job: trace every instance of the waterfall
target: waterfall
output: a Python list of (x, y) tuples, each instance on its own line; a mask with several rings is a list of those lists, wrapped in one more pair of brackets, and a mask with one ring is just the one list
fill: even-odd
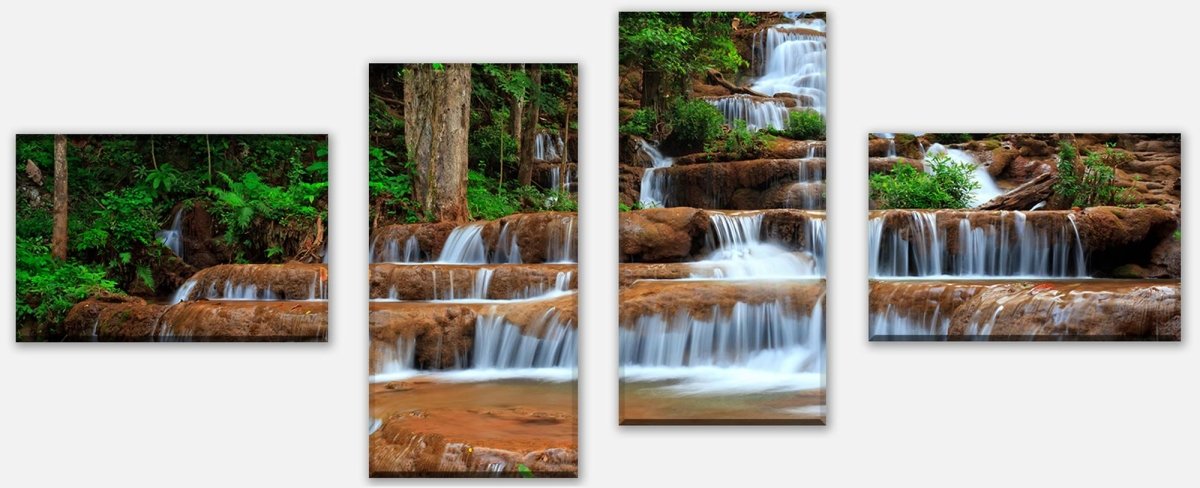
[(646, 169), (642, 177), (640, 191), (640, 201), (643, 207), (665, 207), (667, 184), (666, 177), (656, 174), (657, 170), (673, 166), (673, 159), (665, 157), (658, 149), (644, 140), (640, 140), (641, 151), (651, 159), (652, 167)]
[(564, 216), (558, 220), (557, 225), (547, 225), (547, 239), (546, 262), (551, 263), (572, 263), (576, 261), (575, 243), (577, 239), (575, 225), (576, 218), (572, 216)]
[(729, 125), (733, 127), (735, 120), (744, 120), (749, 130), (756, 130), (769, 128), (783, 130), (787, 125), (789, 109), (782, 103), (776, 100), (760, 100), (747, 95), (735, 95), (706, 100), (721, 111)]
[(980, 188), (974, 191), (969, 206), (975, 207), (987, 202), (1005, 192), (996, 185), (995, 181), (984, 166), (979, 164), (971, 154), (961, 150), (947, 148), (940, 144), (936, 143), (931, 145), (925, 153), (925, 171), (933, 172), (931, 158), (937, 155), (945, 155), (955, 162), (969, 164), (974, 168), (973, 178), (980, 184)]
[[(823, 142), (821, 143), (810, 142), (807, 147), (807, 152), (804, 159), (822, 158), (826, 157), (826, 147)], [(802, 177), (804, 175), (802, 167)]]
[(736, 303), (727, 310), (715, 305), (710, 317), (697, 317), (684, 312), (668, 315), (657, 314), (641, 316), (621, 328), (619, 337), (622, 378), (628, 381), (659, 381), (679, 378), (682, 382), (667, 388), (683, 394), (705, 394), (739, 392), (796, 391), (822, 387), (825, 367), (823, 308), (820, 301), (807, 313), (792, 309), (785, 299), (761, 303)]
[(876, 133), (872, 135), (882, 138), (886, 140), (888, 144), (886, 151), (885, 157), (889, 158), (893, 158), (897, 156), (896, 146), (895, 141), (895, 135), (892, 133)]
[[(894, 210), (876, 214), (869, 220), (870, 277), (944, 276), (969, 277), (1087, 277), (1086, 258), (1073, 215), (1069, 213), (1012, 211), (994, 212), (949, 212)], [(1038, 223), (1030, 222), (1030, 216), (1036, 216)]]
[(171, 304), (177, 304), (188, 299), (196, 285), (196, 280), (193, 278), (186, 281), (176, 292), (172, 299)]
[(546, 312), (542, 319), (543, 332), (541, 336), (526, 335), (515, 325), (507, 321), (503, 316), (493, 313), (479, 316), (476, 321), (473, 353), (471, 359), (473, 368), (480, 369), (571, 368), (575, 368), (577, 363), (575, 331), (571, 325), (561, 321), (557, 310), (551, 309)]
[(156, 238), (166, 247), (170, 249), (177, 256), (182, 258), (182, 218), (183, 208), (181, 207), (174, 215), (171, 227), (160, 231), (156, 233)]
[(399, 337), (394, 346), (388, 345), (379, 348), (374, 365), (373, 370), (377, 375), (396, 375), (415, 371), (416, 340), (413, 338)]
[(448, 236), (438, 257), (437, 263), (476, 264), (487, 264), (487, 251), (482, 236), (483, 224), (473, 223), (457, 227)]
[(535, 138), (534, 159), (549, 162), (557, 162), (561, 160), (561, 155), (563, 151), (563, 141), (559, 135), (547, 132), (538, 132)]
[[(796, 18), (791, 24), (779, 24), (755, 33), (752, 47), (756, 61), (760, 59), (761, 75), (752, 85), (753, 90), (770, 96), (779, 93), (792, 93), (824, 116), (826, 103), (826, 45), (824, 20)], [(807, 31), (816, 31), (822, 34), (815, 34)]]
[(399, 241), (392, 239), (386, 239), (380, 247), (380, 237), (376, 237), (375, 242), (371, 248), (379, 250), (372, 253), (373, 257), (372, 262), (415, 263), (422, 261), (420, 245), (415, 235), (411, 235), (406, 239), (402, 251), (399, 245)]
[(494, 262), (501, 263), (517, 264), (522, 263), (521, 253), (515, 232), (509, 228), (513, 226), (512, 222), (504, 222), (502, 225), (494, 258)]
[(704, 260), (693, 263), (692, 278), (740, 279), (763, 278), (788, 278), (820, 276), (824, 273), (823, 253), (825, 238), (824, 219), (808, 218), (805, 242), (800, 243), (801, 252), (792, 252), (778, 245), (761, 241), (763, 216), (761, 212), (734, 213), (712, 213), (710, 231), (706, 238), (708, 248), (712, 251)]

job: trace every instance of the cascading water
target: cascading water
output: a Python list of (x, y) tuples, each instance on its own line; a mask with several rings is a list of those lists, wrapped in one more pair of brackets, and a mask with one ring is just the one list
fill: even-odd
[(563, 151), (563, 143), (562, 139), (559, 135), (547, 132), (540, 132), (536, 134), (534, 150), (534, 159), (549, 162), (557, 162), (561, 160), (561, 155)]
[(961, 150), (947, 148), (940, 144), (934, 143), (925, 152), (925, 166), (926, 172), (932, 172), (932, 158), (939, 155), (945, 155), (955, 162), (970, 165), (974, 168), (973, 178), (980, 184), (980, 188), (974, 191), (969, 205), (975, 207), (987, 202), (1005, 193), (996, 185), (995, 181), (984, 166), (979, 164), (971, 154)]
[(793, 391), (822, 388), (825, 365), (823, 342), (823, 308), (820, 301), (806, 313), (790, 306), (786, 299), (762, 303), (737, 303), (725, 310), (715, 306), (711, 318), (696, 317), (686, 313), (642, 316), (620, 330), (620, 359), (623, 379), (630, 381), (660, 381), (674, 379), (680, 382), (666, 388), (681, 394), (714, 394), (744, 392)]
[(510, 321), (493, 307), (476, 315), (471, 350), (455, 355), (453, 369), (436, 371), (417, 370), (416, 363), (417, 340), (410, 338), (399, 338), (396, 343), (379, 345), (372, 367), (371, 382), (393, 381), (419, 375), (435, 375), (439, 380), (471, 382), (510, 378), (527, 378), (545, 381), (569, 381), (574, 379), (577, 362), (576, 332), (573, 320), (566, 318), (556, 309), (550, 308), (525, 329)]
[(170, 249), (177, 256), (182, 258), (182, 218), (183, 208), (180, 208), (174, 215), (171, 227), (160, 231), (156, 233), (157, 239), (166, 247)]
[(712, 250), (705, 260), (694, 262), (692, 277), (697, 278), (740, 279), (755, 279), (811, 277), (823, 275), (824, 271), (823, 253), (825, 237), (824, 219), (811, 216), (808, 220), (806, 236), (798, 252), (792, 252), (778, 245), (761, 240), (763, 215), (760, 211), (734, 214), (716, 213), (710, 214), (711, 229), (707, 239), (707, 247)]
[(726, 122), (732, 126), (736, 120), (744, 120), (748, 130), (773, 129), (783, 130), (787, 125), (789, 109), (782, 102), (775, 100), (761, 100), (745, 95), (735, 95), (711, 99), (707, 101), (712, 104), (724, 115)]
[(952, 212), (893, 210), (875, 213), (869, 221), (870, 276), (875, 277), (983, 277), (1087, 278), (1087, 266), (1082, 243), (1072, 214), (1068, 212), (1035, 212), (1015, 211), (993, 212)]
[(482, 237), (483, 224), (468, 224), (455, 228), (447, 238), (436, 262), (441, 263), (474, 264), (487, 264), (487, 250)]
[(665, 197), (667, 186), (666, 178), (656, 174), (657, 170), (673, 166), (673, 159), (665, 157), (658, 149), (643, 139), (639, 145), (643, 153), (651, 159), (652, 166), (644, 171), (641, 182), (639, 201), (645, 207), (660, 207), (665, 206)]
[(826, 54), (825, 21), (820, 19), (795, 18), (791, 24), (779, 24), (755, 33), (753, 44), (753, 53), (756, 64), (761, 67), (761, 75), (751, 86), (754, 91), (768, 95), (787, 93), (795, 95), (806, 105), (825, 116), (826, 98)]

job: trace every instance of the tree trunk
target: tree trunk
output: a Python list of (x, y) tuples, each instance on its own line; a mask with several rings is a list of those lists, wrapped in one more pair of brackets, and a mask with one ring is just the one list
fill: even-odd
[[(517, 144), (516, 148), (518, 157), (520, 159), (521, 149), (520, 141), (522, 136), (522, 124), (524, 103), (529, 97), (527, 92), (524, 97), (513, 96), (511, 100), (511, 134)], [(512, 70), (524, 73), (525, 69), (525, 64), (514, 64)], [(502, 159), (501, 164), (500, 183), (503, 184), (505, 166)]]
[(467, 154), (471, 96), (470, 64), (447, 64), (438, 69), (429, 64), (413, 64), (406, 67), (404, 94), (405, 141), (409, 158), (414, 164), (413, 187), (414, 199), (426, 220), (463, 222), (470, 219), (466, 198), (468, 159)]
[(54, 222), (52, 234), (52, 254), (55, 259), (63, 260), (67, 259), (68, 229), (68, 170), (66, 153), (67, 149), (66, 135), (54, 135)]
[(646, 109), (651, 109), (656, 113), (661, 114), (663, 106), (662, 96), (663, 84), (662, 72), (643, 68), (642, 79), (641, 108)]
[(531, 185), (533, 172), (535, 141), (538, 120), (540, 116), (540, 108), (536, 101), (540, 97), (541, 83), (541, 70), (539, 65), (535, 64), (530, 68), (531, 88), (527, 96), (528, 109), (524, 112), (527, 118), (522, 129), (520, 145), (520, 158), (518, 174), (519, 185)]

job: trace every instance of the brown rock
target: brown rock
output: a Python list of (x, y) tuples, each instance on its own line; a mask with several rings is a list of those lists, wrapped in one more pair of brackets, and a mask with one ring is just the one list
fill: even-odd
[(704, 248), (705, 240), (710, 224), (708, 216), (703, 211), (693, 208), (676, 207), (638, 210), (620, 213), (619, 227), (620, 243), (620, 262), (671, 262), (686, 261)]

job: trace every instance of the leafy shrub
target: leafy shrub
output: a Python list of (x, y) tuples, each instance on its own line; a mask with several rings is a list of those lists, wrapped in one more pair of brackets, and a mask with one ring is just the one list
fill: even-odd
[(790, 111), (786, 129), (782, 135), (791, 139), (800, 140), (825, 139), (825, 122), (820, 113), (814, 110), (804, 110), (802, 111)]
[(649, 109), (637, 109), (632, 115), (619, 129), (620, 133), (645, 138), (656, 138), (657, 116), (653, 110)]
[(397, 158), (396, 154), (384, 148), (371, 146), (369, 152), (369, 186), (371, 201), (376, 202), (387, 202), (386, 206), (381, 204), (377, 207), (378, 211), (382, 212), (389, 216), (405, 222), (413, 222), (417, 221), (415, 205), (411, 198), (412, 193), (411, 164), (405, 160), (393, 165), (390, 161)]
[(71, 261), (61, 262), (52, 257), (48, 246), (36, 240), (18, 237), (16, 253), (16, 288), (17, 292), (16, 311), (18, 324), (39, 324), (55, 326), (61, 323), (70, 307), (90, 295), (101, 291), (116, 292), (116, 283), (106, 278), (104, 268), (81, 264)]
[(1084, 207), (1122, 204), (1126, 199), (1126, 189), (1115, 185), (1116, 175), (1113, 166), (1128, 161), (1129, 155), (1110, 146), (1102, 153), (1090, 152), (1084, 157), (1082, 172), (1075, 166), (1075, 161), (1078, 156), (1077, 150), (1067, 141), (1061, 141), (1060, 146), (1058, 168), (1059, 178), (1053, 189), (1055, 193), (1075, 207)]
[(760, 154), (765, 144), (759, 132), (749, 130), (745, 121), (740, 119), (735, 121), (734, 125), (724, 136), (723, 140), (717, 145), (712, 145), (706, 150), (710, 152), (719, 151), (732, 155), (737, 159), (750, 159)]
[(141, 186), (106, 192), (101, 198), (98, 206), (89, 212), (77, 212), (71, 215), (72, 222), (69, 243), (78, 254), (90, 257), (89, 261), (105, 263), (110, 269), (126, 277), (130, 276), (129, 266), (134, 263), (133, 250), (143, 249), (155, 256), (161, 248), (155, 238), (156, 231), (160, 228), (157, 209), (147, 189)]
[(922, 172), (907, 164), (902, 160), (887, 173), (871, 175), (869, 182), (871, 198), (883, 209), (900, 208), (914, 209), (921, 208), (968, 208), (972, 193), (981, 186), (973, 177), (974, 166), (969, 163), (956, 162), (944, 154), (938, 154), (927, 162), (931, 172)]
[(496, 181), (477, 171), (471, 169), (468, 173), (467, 200), (468, 208), (473, 218), (491, 220), (521, 211), (519, 199), (499, 185)]
[(671, 118), (671, 138), (681, 146), (689, 148), (703, 148), (710, 142), (721, 136), (724, 117), (716, 107), (703, 100), (691, 100), (689, 101), (680, 101), (674, 105)]
[(324, 217), (324, 211), (316, 206), (317, 200), (325, 197), (328, 182), (312, 183), (297, 182), (285, 187), (268, 185), (254, 171), (243, 174), (241, 180), (234, 180), (224, 173), (217, 173), (229, 188), (210, 187), (209, 191), (214, 199), (212, 210), (218, 221), (226, 227), (225, 239), (229, 244), (238, 243), (240, 237), (241, 250), (264, 253), (272, 246), (289, 247), (284, 243), (297, 244), (309, 232), (318, 217)]

